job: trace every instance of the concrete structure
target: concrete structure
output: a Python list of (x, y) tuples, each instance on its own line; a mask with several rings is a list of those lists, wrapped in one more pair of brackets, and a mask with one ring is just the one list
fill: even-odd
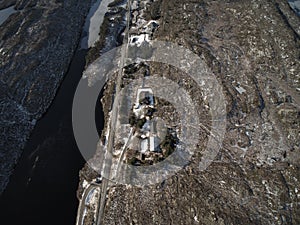
[(147, 152), (149, 148), (148, 147), (148, 139), (144, 139), (146, 140), (142, 140), (141, 143), (141, 153), (146, 153)]
[(136, 106), (138, 106), (141, 99), (146, 98), (144, 97), (149, 97), (150, 99), (150, 105), (154, 105), (154, 101), (153, 92), (151, 88), (141, 88), (137, 90)]
[(141, 153), (146, 153), (148, 151), (154, 152), (159, 150), (159, 138), (153, 135), (149, 136), (151, 137), (145, 139), (141, 141)]
[(150, 151), (154, 151), (155, 149), (155, 143), (154, 138), (152, 135), (149, 139), (150, 147)]

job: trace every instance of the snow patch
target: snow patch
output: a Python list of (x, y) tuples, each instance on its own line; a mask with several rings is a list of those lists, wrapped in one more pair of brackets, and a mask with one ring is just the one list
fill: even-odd
[(244, 94), (242, 93), (246, 92), (246, 90), (240, 86), (241, 87), (235, 87), (236, 89), (239, 93), (240, 94)]
[(83, 180), (83, 184), (82, 185), (85, 190), (86, 188), (87, 187), (89, 183), (85, 180)]
[(146, 41), (146, 42), (150, 42), (149, 35), (150, 34), (142, 34), (138, 35), (134, 35), (130, 37), (130, 45), (132, 46), (137, 45), (135, 46), (140, 47), (143, 42)]

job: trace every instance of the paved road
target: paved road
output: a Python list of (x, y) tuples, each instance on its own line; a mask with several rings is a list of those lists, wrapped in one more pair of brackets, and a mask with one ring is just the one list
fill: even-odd
[(128, 146), (131, 142), (132, 137), (134, 133), (134, 128), (131, 128), (129, 135), (127, 138), (127, 141), (122, 148), (122, 150), (120, 156), (118, 160), (117, 166), (114, 174), (115, 179), (118, 180), (118, 176), (120, 173), (120, 169), (123, 167), (121, 167), (123, 159), (124, 159), (125, 153)]
[[(120, 63), (117, 80), (115, 86), (115, 97), (112, 108), (109, 127), (109, 132), (108, 139), (106, 147), (106, 151), (102, 160), (103, 167), (102, 172), (102, 181), (99, 200), (97, 213), (96, 216), (97, 219), (96, 224), (101, 225), (103, 221), (102, 222), (106, 200), (107, 191), (109, 186), (109, 179), (111, 175), (112, 158), (112, 154), (114, 145), (115, 133), (119, 110), (120, 101), (119, 94), (121, 89), (121, 85), (123, 73), (123, 69), (128, 52), (128, 47), (130, 39), (129, 38), (129, 27), (131, 16), (131, 4), (132, 4), (131, 0), (128, 0), (127, 5), (127, 15), (126, 13), (127, 25), (125, 30), (124, 43), (121, 49), (121, 58)], [(85, 208), (85, 200), (91, 190), (100, 185), (96, 184), (91, 184), (85, 191), (79, 205), (77, 220), (77, 225), (81, 225), (83, 213)], [(116, 167), (119, 168), (119, 166)]]
[(131, 16), (131, 0), (128, 0), (127, 5), (127, 12), (126, 17), (127, 21), (127, 25), (125, 30), (124, 43), (121, 49), (121, 60), (119, 68), (117, 80), (115, 86), (115, 97), (111, 113), (110, 122), (110, 127), (105, 156), (102, 173), (102, 179), (101, 194), (99, 200), (99, 208), (97, 218), (98, 218), (96, 224), (101, 225), (106, 201), (106, 198), (109, 181), (107, 178), (110, 178), (112, 161), (112, 155), (114, 143), (115, 133), (116, 127), (119, 111), (120, 100), (119, 95), (121, 89), (121, 85), (123, 73), (123, 69), (127, 56), (129, 41), (129, 27)]
[(79, 203), (78, 213), (77, 214), (76, 225), (83, 225), (83, 216), (85, 208), (86, 208), (85, 203), (86, 199), (89, 194), (93, 189), (101, 187), (100, 184), (92, 183), (89, 187), (85, 189), (82, 197)]

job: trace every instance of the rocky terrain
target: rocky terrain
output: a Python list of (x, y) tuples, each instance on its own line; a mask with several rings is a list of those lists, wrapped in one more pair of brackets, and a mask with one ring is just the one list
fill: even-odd
[[(201, 57), (222, 85), (227, 107), (227, 128), (221, 150), (211, 165), (204, 171), (199, 170), (202, 153), (206, 147), (208, 134), (206, 130), (202, 130), (206, 137), (199, 141), (197, 151), (189, 164), (174, 176), (158, 184), (142, 188), (138, 187), (118, 185), (110, 188), (103, 220), (104, 224), (300, 224), (300, 204), (299, 200), (300, 174), (300, 114), (299, 110), (300, 104), (300, 62), (300, 19), (285, 0), (226, 1), (222, 0), (153, 0), (132, 11), (132, 18), (142, 17), (145, 21), (157, 20), (160, 26), (153, 32), (153, 39), (172, 41), (189, 49)], [(152, 73), (160, 72), (166, 77), (180, 77), (181, 72), (166, 65), (152, 65)], [(91, 180), (95, 175), (86, 166), (81, 175), (82, 179)], [(191, 91), (190, 94), (199, 104), (203, 104), (196, 92)], [(105, 93), (104, 103), (108, 102), (109, 87)], [(193, 87), (192, 82), (184, 88)], [(108, 109), (106, 106), (105, 113), (107, 118)]]
[(13, 5), (17, 12), (13, 14), (1, 25), (0, 34), (0, 110), (1, 114), (0, 149), (0, 193), (3, 191), (8, 181), (8, 178), (21, 153), (26, 141), (36, 122), (46, 111), (54, 97), (57, 90), (68, 68), (79, 41), (85, 17), (89, 9), (91, 1), (81, 0), (52, 0), (48, 1), (42, 0), (2, 0), (0, 3), (0, 9)]
[(0, 10), (3, 9), (7, 8), (16, 4), (17, 0), (3, 0), (1, 1), (0, 2)]

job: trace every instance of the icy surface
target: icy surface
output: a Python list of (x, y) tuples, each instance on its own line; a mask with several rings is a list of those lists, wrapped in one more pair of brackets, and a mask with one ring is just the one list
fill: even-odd
[(291, 7), (298, 15), (299, 17), (300, 15), (300, 0), (290, 0), (288, 1)]
[(14, 8), (14, 6), (13, 6), (0, 10), (0, 25), (2, 25), (10, 15), (16, 12), (17, 12)]
[(84, 30), (87, 34), (88, 35), (84, 37), (81, 42), (81, 48), (86, 49), (87, 49), (94, 46), (95, 42), (99, 39), (100, 28), (100, 24), (102, 24), (104, 17), (105, 14), (108, 10), (108, 5), (114, 0), (97, 0), (97, 1), (91, 8), (88, 15), (84, 26)]

